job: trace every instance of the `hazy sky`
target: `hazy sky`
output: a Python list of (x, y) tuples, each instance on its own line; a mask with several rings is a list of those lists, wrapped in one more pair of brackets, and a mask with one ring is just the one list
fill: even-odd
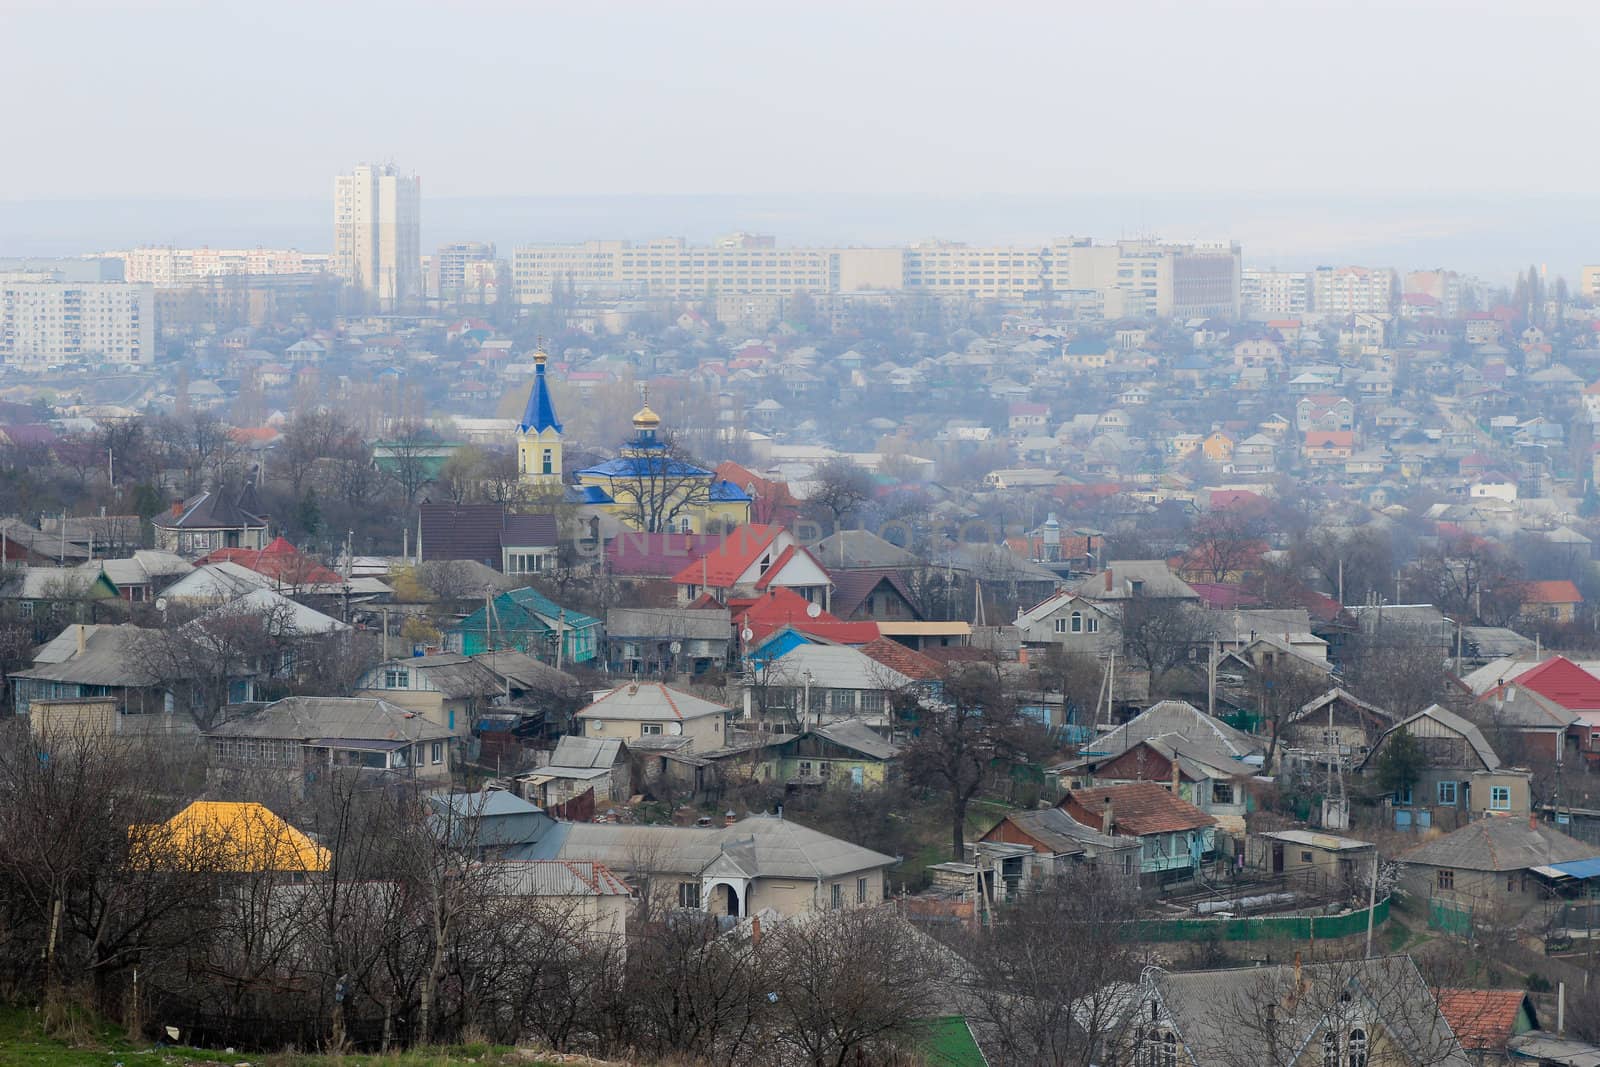
[(333, 174), (363, 159), (391, 158), (423, 175), (425, 196), (579, 193), (914, 192), (924, 194), (1109, 192), (1500, 193), (1522, 196), (1586, 192), (1593, 184), (1600, 141), (1591, 124), (1596, 21), (1588, 5), (1523, 2), (1085, 2), (844, 3), (542, 2), (217, 0), (83, 3), (70, 0), (0, 0), (0, 68), (7, 86), (0, 198), (327, 197)]

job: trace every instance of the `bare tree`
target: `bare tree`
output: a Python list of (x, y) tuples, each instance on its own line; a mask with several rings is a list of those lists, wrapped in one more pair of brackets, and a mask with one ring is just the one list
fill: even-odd
[(677, 529), (679, 518), (705, 508), (710, 502), (710, 479), (705, 470), (692, 459), (678, 441), (668, 436), (657, 446), (646, 449), (631, 449), (619, 462), (625, 466), (611, 479), (613, 500), (623, 508), (622, 518), (635, 528), (647, 532), (667, 532)]
[(136, 645), (148, 685), (159, 686), (173, 693), (179, 704), (185, 705), (202, 730), (217, 723), (236, 683), (277, 672), (284, 658), (299, 636), (294, 628), (293, 605), (286, 601), (263, 608), (241, 602), (224, 605), (182, 624), (142, 632)]
[(999, 765), (1025, 758), (1036, 738), (1036, 728), (1018, 714), (1014, 703), (1002, 687), (997, 664), (953, 669), (943, 679), (939, 701), (926, 703), (916, 711), (919, 730), (900, 758), (908, 782), (933, 791), (943, 799), (950, 822), (952, 858), (959, 861), (964, 855), (967, 809)]
[(431, 459), (439, 444), (438, 437), (427, 427), (417, 424), (403, 424), (381, 446), (387, 460), (387, 475), (398, 486), (407, 505), (414, 502), (422, 487), (433, 480)]
[(1121, 628), (1124, 650), (1129, 660), (1149, 673), (1152, 696), (1161, 689), (1169, 674), (1188, 662), (1194, 648), (1208, 646), (1214, 635), (1212, 623), (1204, 611), (1180, 599), (1137, 595), (1121, 601)]
[(967, 962), (961, 985), (986, 1033), (992, 1034), (1004, 1062), (1079, 1067), (1108, 1062), (1129, 1022), (1125, 1010), (1125, 987), (1138, 978), (1142, 958), (1126, 929), (1139, 913), (1136, 881), (1090, 864), (1077, 864), (1066, 870), (1042, 877), (1018, 902), (1000, 907), (990, 929), (958, 932), (953, 940)]
[(812, 477), (804, 507), (809, 517), (827, 519), (830, 530), (838, 530), (841, 521), (858, 513), (873, 497), (875, 486), (869, 473), (847, 458), (838, 458), (829, 460), (818, 467)]

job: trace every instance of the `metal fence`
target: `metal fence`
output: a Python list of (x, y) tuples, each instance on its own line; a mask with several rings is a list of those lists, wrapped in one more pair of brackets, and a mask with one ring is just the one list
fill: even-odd
[[(1138, 941), (1183, 942), (1217, 940), (1221, 941), (1300, 940), (1344, 938), (1365, 933), (1368, 923), (1368, 909), (1364, 907), (1334, 915), (1265, 916), (1261, 917), (1193, 919), (1143, 920), (1129, 924), (1129, 938)], [(1373, 927), (1381, 926), (1388, 921), (1391, 902), (1386, 898), (1379, 901), (1372, 910)]]

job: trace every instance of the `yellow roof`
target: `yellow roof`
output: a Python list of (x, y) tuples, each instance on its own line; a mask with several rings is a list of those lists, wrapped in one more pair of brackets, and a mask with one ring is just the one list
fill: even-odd
[(660, 417), (647, 405), (639, 410), (633, 417), (632, 422), (636, 428), (650, 427), (659, 425), (661, 421)]
[(885, 635), (916, 636), (970, 636), (972, 632), (971, 624), (964, 621), (937, 621), (931, 622), (909, 621), (877, 621), (879, 632)]
[(162, 825), (130, 827), (133, 862), (143, 860), (157, 866), (240, 873), (273, 871), (290, 872), (319, 872), (328, 869), (330, 853), (259, 803), (196, 801)]

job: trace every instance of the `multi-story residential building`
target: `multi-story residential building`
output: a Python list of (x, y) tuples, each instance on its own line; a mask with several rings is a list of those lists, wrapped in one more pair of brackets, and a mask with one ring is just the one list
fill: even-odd
[(56, 364), (98, 362), (140, 364), (152, 362), (155, 354), (155, 321), (152, 285), (121, 282), (64, 282), (56, 272), (20, 272), (0, 275), (0, 362), (38, 371)]
[(333, 271), (387, 311), (421, 297), (420, 212), (420, 177), (401, 173), (393, 164), (363, 165), (335, 178)]
[(494, 244), (485, 242), (464, 242), (441, 246), (432, 258), (426, 291), (429, 297), (436, 297), (447, 303), (489, 303), (494, 300), (499, 282), (499, 265)]
[(1600, 298), (1600, 265), (1586, 265), (1581, 268), (1580, 285), (1580, 292), (1583, 297), (1590, 299)]
[(1408, 296), (1418, 294), (1431, 297), (1438, 302), (1438, 313), (1445, 318), (1453, 319), (1460, 316), (1464, 283), (1462, 276), (1456, 272), (1447, 270), (1410, 271), (1404, 276), (1403, 295)]
[(1308, 272), (1248, 269), (1241, 273), (1241, 300), (1244, 315), (1253, 319), (1268, 320), (1303, 317), (1311, 309), (1312, 279)]
[(202, 284), (217, 278), (256, 277), (295, 275), (312, 275), (328, 271), (332, 257), (325, 253), (307, 253), (292, 249), (218, 249), (204, 248), (143, 247), (130, 250), (102, 253), (102, 260), (122, 261), (125, 281), (150, 283), (162, 287), (182, 287)]
[(1108, 317), (1235, 317), (1239, 309), (1239, 249), (1237, 245), (1200, 246), (1141, 240), (1098, 246), (1085, 239), (1062, 239), (1042, 247), (980, 246), (946, 243), (919, 244), (904, 248), (780, 248), (771, 237), (737, 234), (708, 246), (691, 245), (681, 239), (658, 239), (637, 246), (625, 241), (591, 241), (578, 245), (527, 246), (514, 251), (512, 283), (520, 303), (546, 303), (558, 298), (601, 299), (628, 296), (687, 298), (893, 291), (986, 300), (1034, 300), (1091, 295)]
[(1361, 313), (1387, 313), (1393, 310), (1397, 275), (1390, 268), (1342, 267), (1320, 267), (1314, 272), (1312, 303), (1314, 311), (1322, 315), (1343, 316)]

